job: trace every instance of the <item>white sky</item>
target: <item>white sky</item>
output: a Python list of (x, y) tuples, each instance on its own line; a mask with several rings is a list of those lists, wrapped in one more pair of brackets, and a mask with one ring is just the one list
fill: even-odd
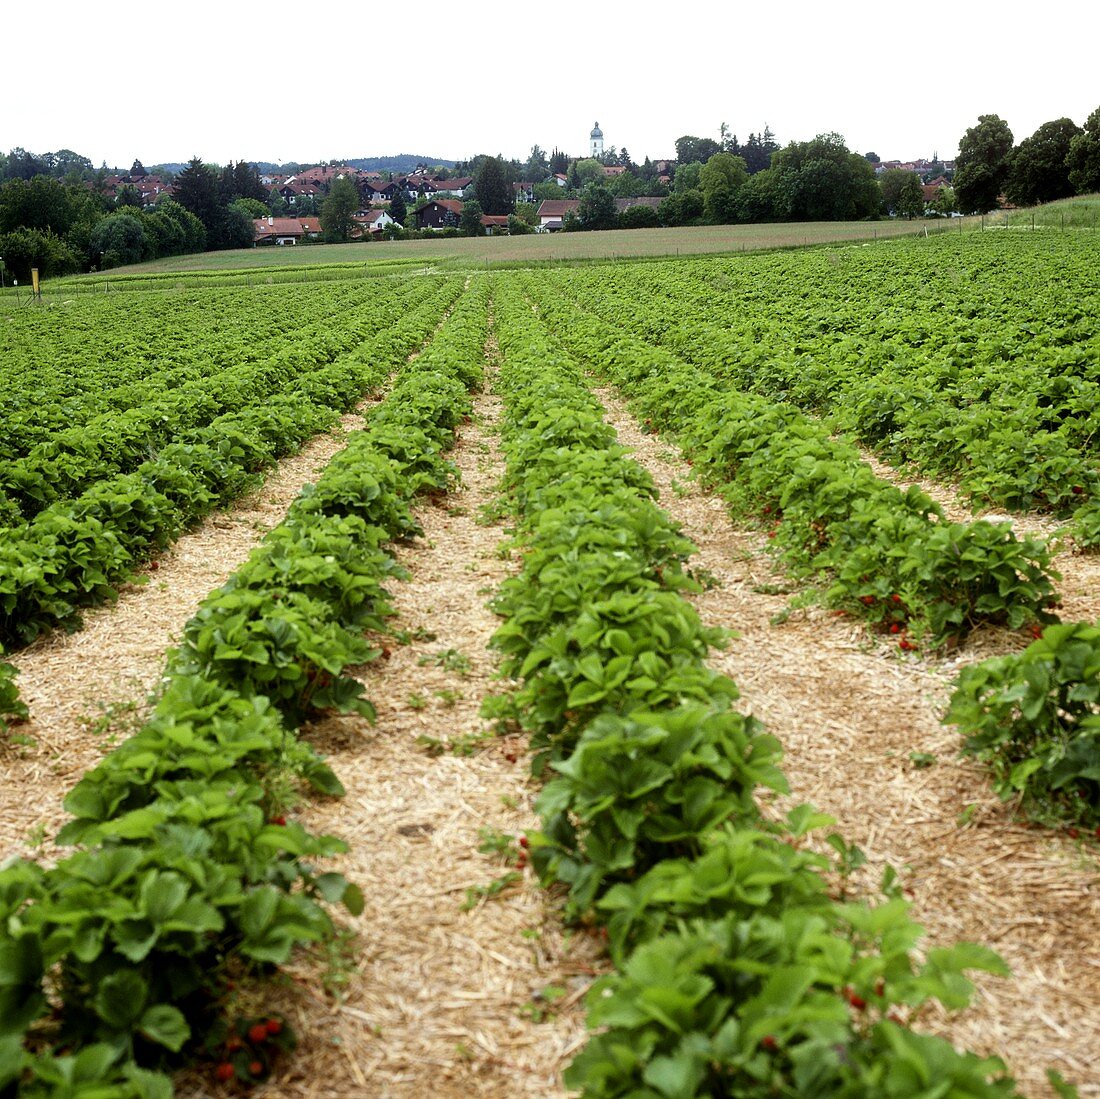
[(723, 120), (742, 141), (769, 123), (781, 145), (835, 129), (855, 152), (877, 151), (884, 160), (955, 154), (960, 135), (984, 113), (1000, 114), (1019, 141), (1044, 122), (1067, 115), (1080, 125), (1100, 103), (1100, 5), (1053, 0), (1037, 6), (977, 3), (891, 5), (880, 0), (662, 3), (514, 4), (483, 7), (442, 4), (284, 3), (249, 4), (247, 15), (230, 0), (139, 6), (89, 4), (84, 0), (5, 4), (3, 94), (0, 98), (0, 151), (20, 146), (37, 153), (67, 148), (112, 166), (206, 159), (309, 161), (409, 153), (459, 160), (483, 152), (525, 159), (533, 143), (583, 156), (592, 122), (599, 120), (607, 146), (626, 147), (634, 160), (674, 156), (674, 140), (684, 134), (715, 137)]

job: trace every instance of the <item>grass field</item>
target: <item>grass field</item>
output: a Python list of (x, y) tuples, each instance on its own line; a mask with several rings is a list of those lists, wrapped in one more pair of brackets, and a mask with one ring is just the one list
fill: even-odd
[[(462, 267), (554, 261), (574, 261), (749, 251), (908, 235), (962, 229), (961, 218), (948, 222), (843, 222), (764, 224), (624, 230), (589, 233), (534, 234), (514, 237), (456, 238), (283, 248), (271, 247), (176, 256), (117, 269), (108, 274), (113, 279), (132, 274), (264, 269), (297, 265), (358, 263), (377, 264), (423, 262), (441, 266)], [(103, 281), (104, 274), (82, 276), (65, 282)], [(968, 228), (980, 223), (979, 219), (966, 219)]]

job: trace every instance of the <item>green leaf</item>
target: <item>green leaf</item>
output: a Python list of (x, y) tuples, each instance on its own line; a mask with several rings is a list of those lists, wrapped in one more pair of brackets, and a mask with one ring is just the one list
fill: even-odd
[(190, 1028), (183, 1013), (174, 1006), (161, 1004), (150, 1007), (142, 1014), (138, 1028), (143, 1036), (175, 1052), (179, 1051), (190, 1036)]
[(130, 1029), (143, 1012), (148, 992), (146, 982), (137, 972), (126, 969), (110, 974), (100, 982), (93, 1001), (93, 1005), (97, 1014), (112, 1029), (123, 1031)]

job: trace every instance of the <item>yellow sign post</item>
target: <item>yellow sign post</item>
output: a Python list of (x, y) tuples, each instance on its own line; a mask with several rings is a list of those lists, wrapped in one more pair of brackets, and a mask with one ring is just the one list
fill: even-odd
[(31, 268), (32, 282), (32, 290), (35, 297), (40, 297), (39, 272), (37, 268)]

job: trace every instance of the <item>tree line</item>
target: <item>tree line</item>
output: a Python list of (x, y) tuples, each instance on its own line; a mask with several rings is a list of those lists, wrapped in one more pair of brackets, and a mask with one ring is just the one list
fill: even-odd
[[(194, 157), (174, 181), (173, 195), (161, 194), (152, 207), (144, 206), (137, 187), (126, 184), (111, 198), (101, 192), (105, 169), (93, 171), (88, 159), (66, 152), (36, 156), (19, 148), (0, 158), (0, 177), (7, 179), (0, 187), (0, 258), (7, 276), (25, 280), (34, 266), (46, 277), (93, 269), (102, 270), (166, 256), (216, 249), (248, 247), (254, 242), (253, 219), (269, 214), (268, 193), (254, 167), (243, 161), (216, 168)], [(139, 160), (130, 169), (132, 179), (148, 175)]]
[(1016, 145), (1009, 125), (996, 114), (981, 115), (975, 125), (967, 129), (960, 141), (954, 183), (959, 209), (965, 213), (985, 213), (1002, 205), (1002, 199), (1015, 206), (1029, 206), (1088, 193), (1100, 191), (1100, 108), (1096, 108), (1081, 127), (1066, 117), (1044, 123), (1032, 134)]

